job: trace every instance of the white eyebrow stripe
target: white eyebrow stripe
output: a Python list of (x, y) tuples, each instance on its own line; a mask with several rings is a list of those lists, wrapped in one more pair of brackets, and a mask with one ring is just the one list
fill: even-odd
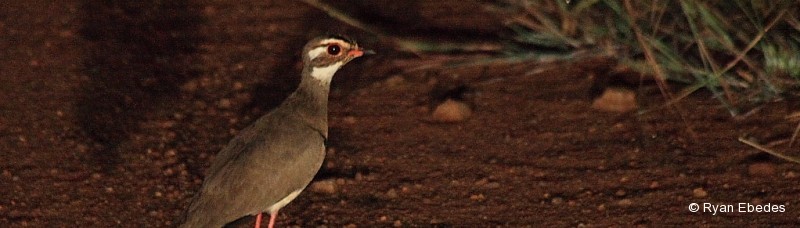
[(324, 39), (326, 40), (322, 40), (318, 43), (322, 44), (335, 43), (342, 45), (344, 42), (342, 40), (338, 39)]
[(315, 48), (308, 52), (308, 55), (311, 61), (318, 57), (327, 50), (327, 46), (323, 46)]

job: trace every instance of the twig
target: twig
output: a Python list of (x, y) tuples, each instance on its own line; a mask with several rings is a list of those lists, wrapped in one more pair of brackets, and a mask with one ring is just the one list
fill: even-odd
[(735, 59), (728, 63), (722, 71), (720, 71), (720, 75), (726, 72), (735, 66), (745, 55), (748, 52), (759, 43), (765, 34), (781, 19), (786, 12), (786, 9), (783, 9), (762, 31), (759, 31), (759, 33), (748, 45), (743, 51), (737, 54)]
[[(643, 51), (648, 65), (652, 66), (656, 77), (656, 82), (662, 94), (669, 100), (673, 99), (672, 93), (668, 90), (666, 82), (666, 77), (656, 59), (655, 55), (646, 42), (647, 42), (636, 22), (636, 19), (632, 17), (634, 14), (634, 10), (629, 0), (624, 0), (624, 5), (629, 17), (628, 19), (635, 36)], [(674, 109), (679, 115), (686, 126), (689, 133), (693, 140), (698, 140), (698, 136), (693, 129), (692, 125), (688, 121), (683, 109), (678, 103), (671, 104)]]
[(739, 140), (739, 141), (752, 147), (761, 151), (765, 152), (782, 159), (796, 163), (800, 163), (800, 158), (798, 158), (786, 155), (783, 154), (767, 148), (761, 145), (741, 137), (737, 139)]

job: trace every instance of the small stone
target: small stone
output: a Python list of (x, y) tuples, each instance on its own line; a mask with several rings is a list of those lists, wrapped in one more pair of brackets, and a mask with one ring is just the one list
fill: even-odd
[(459, 122), (463, 121), (471, 116), (472, 112), (470, 107), (466, 103), (449, 99), (446, 100), (446, 101), (438, 105), (434, 110), (432, 114), (432, 119), (437, 122), (450, 123)]
[(180, 89), (185, 92), (194, 92), (199, 88), (199, 84), (198, 81), (194, 80), (191, 80), (181, 85)]
[(606, 208), (605, 204), (600, 204), (597, 208), (598, 211), (605, 211), (606, 209)]
[(553, 199), (552, 197), (551, 203), (555, 205), (559, 205), (563, 203), (563, 199), (560, 197), (554, 197)]
[(500, 187), (501, 185), (499, 183), (495, 182), (491, 182), (487, 184), (486, 187), (491, 189), (495, 189)]
[(626, 191), (625, 191), (621, 189), (619, 190), (614, 194), (617, 196), (621, 196), (619, 197), (624, 196), (626, 195)]
[(650, 189), (656, 189), (660, 187), (660, 186), (659, 182), (655, 181), (653, 181), (649, 186)]
[(489, 181), (487, 178), (483, 178), (479, 180), (474, 183), (474, 185), (478, 186), (482, 186), (486, 185)]
[(591, 107), (598, 110), (612, 112), (621, 112), (619, 113), (628, 112), (634, 110), (638, 108), (636, 101), (636, 96), (635, 92), (627, 89), (615, 88), (606, 88), (602, 95), (595, 99)]
[(344, 226), (346, 228), (357, 228), (357, 225), (353, 224), (349, 224)]
[(347, 124), (351, 125), (356, 123), (356, 121), (357, 121), (355, 117), (351, 116), (347, 116), (343, 118), (343, 121), (346, 125)]
[(393, 224), (394, 227), (402, 227), (403, 225), (401, 221), (399, 220), (395, 220)]
[(112, 193), (114, 192), (114, 188), (112, 187), (106, 187), (105, 190), (107, 193)]
[(170, 149), (166, 151), (165, 155), (168, 157), (175, 157), (177, 154), (177, 150), (173, 149)]
[(474, 194), (470, 196), (470, 199), (476, 201), (481, 201), (485, 200), (485, 196), (482, 194)]
[(218, 101), (218, 107), (222, 109), (229, 109), (232, 105), (232, 101), (229, 99), (227, 98), (223, 98)]
[(331, 180), (330, 179), (326, 180), (322, 180), (311, 183), (310, 188), (311, 191), (314, 192), (319, 193), (332, 194), (336, 193), (336, 185), (335, 180)]
[(627, 207), (632, 205), (633, 203), (634, 202), (630, 199), (621, 199), (623, 200), (619, 200), (617, 203), (618, 206)]
[(388, 221), (388, 217), (384, 215), (385, 216), (381, 216), (379, 219), (379, 221), (383, 222)]
[(174, 169), (170, 168), (166, 168), (163, 172), (163, 175), (168, 177), (171, 176), (175, 175), (176, 173)]
[(792, 171), (789, 171), (784, 174), (784, 178), (791, 179), (797, 178), (797, 176), (798, 176), (796, 172)]
[(774, 176), (776, 172), (776, 168), (774, 164), (768, 163), (755, 163), (748, 166), (748, 174), (752, 176), (758, 176), (765, 177)]
[(233, 85), (233, 90), (235, 91), (239, 91), (243, 89), (244, 88), (244, 84), (241, 82), (234, 82)]
[(696, 188), (692, 190), (693, 196), (693, 197), (698, 198), (704, 198), (708, 196), (707, 190), (706, 192), (703, 188)]
[(386, 192), (386, 196), (387, 198), (394, 199), (398, 197), (399, 196), (397, 191), (393, 188), (391, 189), (390, 189)]

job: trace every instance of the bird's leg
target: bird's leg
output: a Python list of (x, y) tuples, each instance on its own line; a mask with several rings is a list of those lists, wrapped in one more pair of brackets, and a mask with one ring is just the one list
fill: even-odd
[(273, 228), (274, 226), (275, 221), (278, 214), (278, 210), (273, 211), (275, 212), (270, 213), (270, 219), (269, 223), (268, 228)]
[(256, 217), (255, 226), (255, 228), (260, 228), (261, 225), (262, 213), (258, 213)]

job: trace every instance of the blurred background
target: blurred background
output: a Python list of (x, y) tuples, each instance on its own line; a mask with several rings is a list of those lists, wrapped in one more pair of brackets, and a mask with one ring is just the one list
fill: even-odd
[[(302, 47), (311, 37), (340, 33), (379, 53), (350, 62), (334, 78), (330, 100), (330, 136), (326, 161), (311, 187), (281, 212), (277, 226), (357, 227), (576, 226), (795, 224), (800, 219), (798, 173), (800, 109), (800, 1), (707, 1), (553, 0), (437, 1), (292, 1), (150, 0), (136, 1), (7, 1), (0, 4), (0, 193), (0, 227), (173, 227), (199, 185), (214, 156), (236, 133), (285, 99), (298, 86)], [(687, 208), (690, 203), (785, 205), (784, 213), (691, 213)], [(252, 219), (247, 217), (236, 226), (250, 226)]]

